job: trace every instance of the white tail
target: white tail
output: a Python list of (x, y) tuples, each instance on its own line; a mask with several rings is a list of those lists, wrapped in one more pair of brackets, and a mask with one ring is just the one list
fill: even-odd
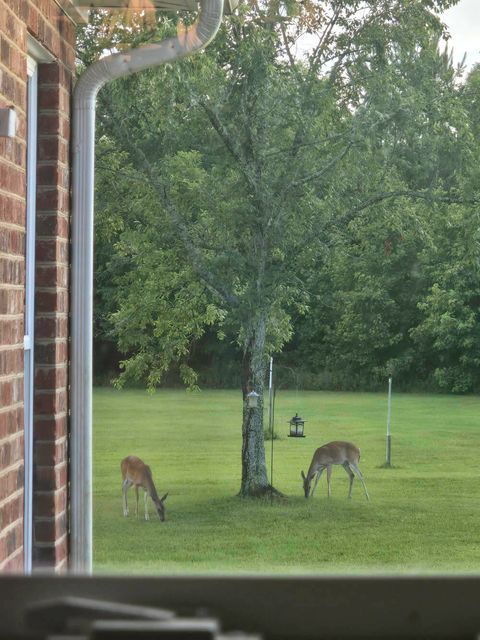
[(128, 456), (121, 461), (121, 469), (123, 481), (122, 486), (124, 509), (124, 516), (128, 516), (127, 491), (132, 485), (135, 486), (136, 498), (136, 509), (135, 514), (138, 518), (138, 503), (139, 499), (138, 488), (141, 487), (144, 489), (144, 498), (145, 520), (149, 520), (147, 501), (149, 495), (154, 503), (161, 521), (165, 521), (165, 508), (164, 503), (167, 497), (168, 493), (159, 499), (152, 477), (150, 467), (144, 463), (141, 459), (135, 456)]
[[(314, 490), (325, 468), (327, 472), (328, 497), (331, 493), (330, 479), (333, 465), (342, 465), (349, 476), (350, 480), (348, 498), (351, 498), (353, 481), (356, 474), (363, 486), (367, 500), (369, 500), (369, 496), (363, 476), (358, 466), (360, 458), (360, 451), (358, 447), (350, 442), (338, 441), (334, 441), (319, 447), (314, 454), (306, 477), (303, 471), (301, 471), (301, 476), (303, 480), (303, 485), (306, 499), (311, 494), (313, 498)], [(314, 487), (311, 488), (312, 479), (316, 476)]]

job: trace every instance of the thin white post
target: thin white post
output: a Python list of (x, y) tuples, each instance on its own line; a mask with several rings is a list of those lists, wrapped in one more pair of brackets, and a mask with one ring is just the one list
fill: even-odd
[[(271, 476), (270, 483), (273, 488), (273, 448), (274, 432), (273, 409), (273, 357), (270, 358), (269, 381), (269, 423), (271, 438)], [(273, 497), (273, 490), (270, 495)]]
[(392, 383), (392, 376), (389, 376), (388, 383), (388, 401), (387, 424), (386, 449), (386, 466), (391, 467), (391, 435), (390, 431), (391, 423), (391, 405)]

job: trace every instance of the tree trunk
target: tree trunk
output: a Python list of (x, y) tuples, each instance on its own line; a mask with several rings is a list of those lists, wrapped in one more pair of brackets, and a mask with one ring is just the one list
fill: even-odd
[[(241, 496), (259, 497), (273, 492), (278, 493), (268, 482), (265, 459), (263, 416), (263, 387), (266, 368), (265, 349), (265, 319), (261, 318), (255, 327), (244, 351), (242, 373), (243, 413), (242, 436), (242, 478), (240, 492)], [(258, 395), (258, 404), (256, 408), (249, 408), (247, 394), (254, 390)]]

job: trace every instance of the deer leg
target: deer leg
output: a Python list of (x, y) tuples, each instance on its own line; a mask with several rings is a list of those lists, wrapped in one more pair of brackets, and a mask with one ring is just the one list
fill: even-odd
[(144, 504), (145, 516), (145, 520), (147, 521), (149, 520), (149, 516), (147, 503), (148, 495), (147, 491), (145, 491), (144, 494)]
[(323, 472), (324, 468), (324, 466), (317, 471), (316, 476), (315, 483), (311, 492), (311, 496), (313, 497), (313, 494), (319, 480)]
[(355, 476), (351, 469), (349, 464), (347, 460), (343, 465), (342, 465), (349, 476), (350, 481), (349, 486), (348, 498), (351, 499), (352, 495), (352, 489), (353, 483)]
[(122, 485), (123, 499), (123, 513), (125, 517), (128, 516), (127, 492), (132, 483), (126, 478), (123, 481)]
[(331, 495), (331, 481), (332, 467), (333, 466), (329, 465), (327, 467), (327, 486), (328, 496), (330, 499)]
[(138, 514), (139, 498), (139, 490), (137, 485), (135, 486), (136, 500), (135, 517), (138, 518)]
[(350, 464), (353, 470), (362, 483), (365, 493), (367, 501), (368, 500), (370, 499), (369, 496), (367, 488), (362, 474), (357, 464), (352, 462)]

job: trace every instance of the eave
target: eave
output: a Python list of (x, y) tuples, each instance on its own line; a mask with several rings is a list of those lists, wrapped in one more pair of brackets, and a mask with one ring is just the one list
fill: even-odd
[[(140, 10), (153, 7), (157, 9), (162, 9), (168, 11), (198, 11), (198, 0), (83, 0), (56, 0), (58, 3), (71, 19), (78, 24), (86, 23), (88, 20), (88, 11), (91, 9), (108, 9), (112, 10), (131, 9)], [(239, 0), (224, 0), (224, 14), (231, 14), (239, 4)]]

